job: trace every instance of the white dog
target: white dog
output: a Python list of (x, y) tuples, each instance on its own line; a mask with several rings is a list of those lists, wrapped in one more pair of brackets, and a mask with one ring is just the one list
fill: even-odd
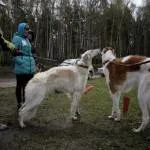
[(26, 121), (30, 119), (35, 115), (37, 108), (44, 99), (45, 98), (46, 94), (50, 93), (59, 92), (63, 92), (69, 94), (72, 100), (70, 111), (70, 117), (68, 118), (72, 119), (71, 118), (75, 120), (78, 119), (79, 112), (78, 111), (78, 106), (81, 96), (82, 95), (87, 82), (88, 74), (88, 69), (92, 62), (92, 58), (100, 53), (100, 49), (96, 49), (94, 50), (89, 50), (82, 54), (80, 59), (75, 66), (60, 66), (52, 68), (44, 72), (39, 73), (34, 76), (29, 82), (26, 87), (25, 92), (25, 102), (22, 106), (19, 111), (19, 123), (21, 127), (25, 127), (24, 121)]
[(138, 97), (139, 103), (142, 113), (142, 122), (139, 128), (138, 129), (134, 129), (134, 132), (140, 132), (140, 131), (145, 129), (145, 128), (148, 124), (150, 120), (150, 69), (150, 58), (142, 56), (136, 56), (138, 55), (132, 56), (128, 56), (121, 58), (117, 59), (114, 53), (114, 51), (111, 47), (107, 47), (103, 49), (101, 53), (102, 57), (103, 68), (103, 72), (106, 78), (106, 80), (110, 93), (113, 103), (112, 112), (110, 116), (107, 117), (112, 118), (116, 121), (120, 121), (120, 115), (119, 102), (121, 94), (128, 91), (133, 87), (137, 87), (138, 91)]

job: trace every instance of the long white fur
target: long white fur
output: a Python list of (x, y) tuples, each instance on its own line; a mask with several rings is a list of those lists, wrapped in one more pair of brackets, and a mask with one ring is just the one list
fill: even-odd
[[(150, 67), (150, 63), (142, 64), (139, 71), (131, 72), (127, 72), (127, 78), (125, 82), (121, 85), (119, 87), (117, 91), (118, 92), (112, 93), (112, 91), (110, 89), (109, 90), (111, 97), (113, 101), (112, 112), (110, 116), (108, 116), (108, 118), (112, 118), (116, 121), (119, 121), (120, 119), (120, 112), (119, 103), (121, 95), (121, 94), (129, 91), (133, 88), (136, 87), (138, 91), (138, 92), (137, 96), (139, 101), (139, 105), (141, 109), (142, 113), (142, 122), (140, 126), (136, 129), (133, 129), (134, 132), (139, 132), (145, 129), (148, 125), (150, 121), (150, 81), (150, 73), (149, 71)], [(105, 53), (104, 54), (102, 50), (102, 62), (115, 60), (116, 58), (112, 51), (110, 50), (109, 50)], [(110, 80), (109, 75), (110, 73), (107, 67), (107, 66), (109, 62), (107, 62), (103, 67), (104, 73), (106, 78), (106, 82), (109, 88), (109, 85)], [(122, 61), (128, 60), (130, 56), (127, 56), (122, 59)], [(150, 59), (150, 58), (147, 58), (143, 61), (146, 61)], [(116, 75), (117, 77), (117, 74)]]
[[(77, 111), (78, 113), (78, 107), (81, 96), (82, 95), (87, 82), (88, 74), (88, 68), (85, 66), (89, 67), (90, 66), (92, 62), (92, 58), (100, 53), (100, 49), (96, 49), (94, 50), (89, 50), (82, 54), (80, 59), (75, 66), (60, 66), (52, 68), (44, 72), (39, 73), (34, 76), (29, 82), (26, 87), (25, 92), (25, 102), (22, 106), (19, 111), (19, 123), (21, 127), (25, 127), (24, 121), (25, 121), (29, 120), (35, 116), (37, 108), (44, 99), (46, 95), (47, 94), (54, 93), (55, 91), (59, 92), (63, 92), (69, 94), (71, 98), (72, 102), (71, 100), (70, 117), (68, 118), (78, 119), (76, 113)], [(61, 70), (64, 74), (59, 73)]]

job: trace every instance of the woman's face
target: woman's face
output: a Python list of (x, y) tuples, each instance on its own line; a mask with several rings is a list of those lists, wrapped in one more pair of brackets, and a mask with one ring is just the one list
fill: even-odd
[(28, 37), (29, 33), (29, 26), (27, 25), (24, 29), (24, 36), (27, 37)]

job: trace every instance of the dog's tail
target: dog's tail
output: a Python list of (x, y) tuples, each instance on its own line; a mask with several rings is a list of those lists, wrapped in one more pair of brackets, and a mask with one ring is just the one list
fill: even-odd
[[(111, 61), (112, 64), (116, 64), (120, 66), (124, 67), (124, 69), (127, 69), (129, 71), (133, 71), (140, 70), (141, 65), (145, 64), (150, 63), (150, 60), (145, 61), (132, 64), (129, 64), (119, 63), (115, 61)], [(148, 72), (150, 69), (149, 67)]]
[(145, 61), (141, 62), (139, 62), (128, 66), (139, 66), (145, 64), (150, 63), (150, 60)]
[[(126, 66), (128, 69), (129, 70), (133, 71), (140, 70), (141, 65), (150, 63), (150, 60), (145, 61), (141, 62), (140, 62), (133, 64), (126, 65)], [(148, 72), (149, 70), (150, 68), (148, 68)]]

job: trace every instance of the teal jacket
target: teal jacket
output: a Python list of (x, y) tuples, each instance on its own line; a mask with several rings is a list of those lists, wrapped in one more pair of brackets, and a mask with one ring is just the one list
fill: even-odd
[(17, 51), (19, 50), (19, 52), (21, 55), (16, 56), (15, 58), (14, 56), (15, 67), (14, 72), (15, 70), (15, 74), (34, 74), (36, 70), (34, 57), (33, 56), (31, 50), (32, 52), (32, 48), (31, 45), (29, 41), (25, 36), (24, 34), (24, 30), (27, 24), (25, 23), (20, 23), (18, 26), (18, 32), (15, 33), (13, 39), (12, 38), (12, 43), (14, 44)]

